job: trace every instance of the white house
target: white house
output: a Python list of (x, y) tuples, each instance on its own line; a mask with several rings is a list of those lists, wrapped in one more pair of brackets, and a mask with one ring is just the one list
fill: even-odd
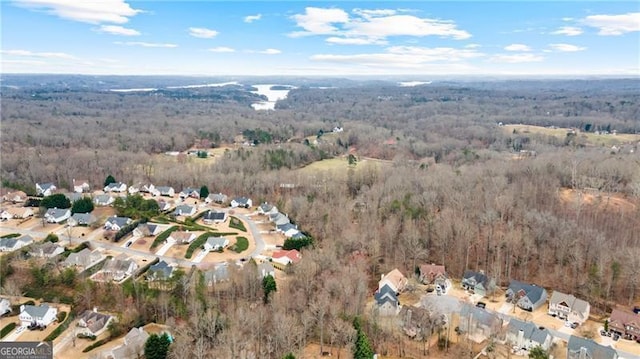
[(281, 225), (276, 225), (276, 230), (281, 233), (282, 233), (286, 236), (284, 237), (290, 238), (299, 233), (300, 233), (296, 225), (290, 223), (286, 223)]
[(37, 195), (42, 196), (48, 196), (54, 193), (57, 188), (53, 183), (41, 183), (43, 184), (36, 183), (36, 189)]
[(0, 219), (3, 220), (8, 220), (13, 219), (13, 215), (7, 210), (0, 210)]
[(84, 334), (97, 336), (106, 331), (109, 325), (113, 321), (113, 317), (110, 315), (99, 313), (95, 307), (94, 310), (87, 310), (83, 312), (80, 316), (78, 320), (77, 325), (80, 329), (75, 332), (78, 334), (82, 333)]
[(114, 348), (105, 354), (107, 358), (124, 359), (131, 359), (140, 358), (144, 351), (144, 347), (149, 335), (142, 327), (138, 328), (133, 327), (124, 338), (124, 344)]
[(12, 219), (10, 218), (19, 219), (25, 219), (30, 217), (34, 215), (34, 212), (32, 208), (28, 207), (11, 207), (6, 209), (6, 210), (2, 212), (2, 218), (5, 219)]
[(215, 203), (221, 204), (227, 201), (227, 196), (221, 193), (216, 193), (218, 194), (213, 193), (215, 194), (209, 194), (209, 196), (205, 199), (205, 203), (209, 204), (210, 203), (214, 202)]
[(119, 282), (126, 278), (130, 277), (138, 268), (138, 265), (132, 260), (123, 255), (116, 258), (112, 258), (107, 261), (99, 273), (102, 273), (103, 279), (107, 280), (111, 280)]
[(73, 189), (75, 193), (79, 193), (88, 192), (90, 191), (90, 186), (87, 180), (79, 180), (73, 179)]
[(79, 271), (83, 271), (93, 266), (99, 262), (104, 259), (104, 255), (97, 250), (91, 251), (87, 248), (77, 253), (71, 253), (63, 263), (64, 266), (69, 267), (76, 267)]
[(195, 214), (196, 212), (196, 207), (187, 205), (180, 205), (178, 206), (177, 206), (174, 212), (175, 217), (176, 216), (191, 216)]
[(400, 307), (396, 292), (388, 285), (386, 284), (377, 291), (374, 295), (376, 305), (376, 309), (381, 316), (392, 316), (398, 314)]
[(273, 213), (277, 213), (279, 212), (277, 207), (266, 202), (265, 202), (258, 207), (258, 212), (259, 214), (268, 215)]
[(126, 217), (121, 217), (113, 216), (108, 218), (106, 222), (105, 221), (104, 229), (114, 231), (118, 231), (133, 221), (130, 218)]
[(2, 196), (2, 201), (6, 201), (14, 203), (21, 203), (26, 201), (28, 196), (25, 192), (17, 190), (18, 191), (9, 192)]
[(158, 186), (160, 187), (156, 187), (157, 193), (153, 195), (158, 195), (163, 196), (172, 197), (175, 195), (175, 191), (172, 187), (162, 186)]
[(215, 237), (211, 236), (213, 237), (209, 237), (204, 245), (204, 250), (207, 251), (215, 251), (217, 250), (226, 248), (229, 244), (229, 240), (227, 238), (221, 237)]
[(182, 190), (184, 191), (180, 192), (179, 197), (184, 200), (184, 199), (188, 198), (192, 198), (199, 199), (200, 197), (200, 193), (198, 189), (188, 187)]
[(20, 311), (19, 318), (22, 323), (22, 326), (28, 326), (33, 324), (43, 326), (47, 326), (55, 321), (58, 313), (57, 308), (51, 307), (45, 304), (41, 304), (40, 306), (26, 305), (20, 305)]
[(237, 208), (239, 207), (244, 208), (248, 208), (252, 207), (252, 200), (246, 197), (238, 197), (233, 199), (230, 203), (230, 204), (232, 208)]
[(32, 248), (29, 253), (30, 255), (35, 257), (52, 258), (64, 252), (64, 247), (58, 245), (54, 243), (48, 242), (43, 243), (33, 247)]
[(557, 316), (561, 319), (574, 323), (582, 324), (589, 318), (590, 310), (590, 304), (583, 300), (579, 299), (572, 295), (561, 293), (563, 292), (554, 291), (549, 301), (548, 314)]
[(27, 235), (25, 235), (18, 238), (12, 237), (14, 238), (0, 238), (0, 252), (5, 252), (14, 251), (33, 243), (33, 238)]
[(171, 233), (167, 239), (167, 243), (182, 244), (186, 244), (190, 243), (194, 240), (196, 239), (196, 234), (192, 232), (186, 231), (176, 231)]
[(1, 316), (7, 313), (10, 313), (12, 309), (11, 308), (11, 303), (8, 299), (2, 298), (0, 300), (0, 316)]
[(289, 250), (281, 250), (275, 251), (272, 255), (272, 259), (274, 263), (281, 264), (285, 266), (291, 263), (295, 263), (299, 262), (302, 258), (300, 252), (295, 249)]
[(75, 213), (69, 218), (67, 223), (71, 226), (89, 226), (96, 222), (97, 218), (93, 215), (89, 213)]
[(225, 212), (218, 212), (209, 210), (203, 217), (203, 222), (206, 224), (213, 224), (222, 223), (226, 221), (227, 217), (227, 213)]
[(127, 190), (127, 186), (125, 183), (119, 182), (113, 182), (115, 183), (111, 183), (104, 187), (104, 192), (117, 192), (119, 193), (124, 192)]
[(68, 219), (71, 215), (71, 211), (68, 209), (64, 209), (50, 208), (52, 209), (48, 209), (44, 216), (44, 217), (48, 223), (60, 223)]
[(111, 195), (105, 194), (101, 194), (94, 197), (94, 203), (99, 206), (107, 206), (112, 204), (115, 200)]
[(511, 318), (507, 327), (506, 341), (512, 345), (527, 350), (539, 346), (546, 350), (548, 350), (553, 340), (551, 333), (546, 329), (531, 322), (523, 322), (515, 318)]

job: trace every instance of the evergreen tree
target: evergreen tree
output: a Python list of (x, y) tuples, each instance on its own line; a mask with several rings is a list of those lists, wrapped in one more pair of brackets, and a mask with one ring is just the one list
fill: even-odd
[(357, 317), (353, 320), (353, 325), (356, 330), (356, 340), (354, 345), (352, 349), (353, 357), (355, 359), (369, 359), (373, 358), (374, 353), (369, 340), (365, 333), (362, 330), (359, 318)]
[(277, 291), (276, 283), (274, 278), (270, 275), (268, 275), (263, 278), (262, 284), (264, 293), (264, 303), (268, 303), (269, 299), (269, 295), (273, 292)]
[(170, 343), (170, 339), (166, 333), (161, 334), (163, 335), (151, 334), (145, 344), (144, 350), (145, 358), (148, 359), (166, 359), (168, 355), (168, 351)]
[(40, 206), (44, 207), (48, 209), (53, 208), (70, 208), (71, 204), (70, 200), (63, 194), (54, 194), (43, 198), (40, 204)]
[(200, 198), (203, 199), (209, 196), (209, 190), (207, 186), (205, 185), (203, 185), (200, 189)]
[(88, 213), (94, 210), (94, 206), (93, 202), (90, 197), (83, 197), (83, 198), (73, 203), (72, 208), (72, 213)]
[(529, 351), (529, 358), (532, 359), (547, 359), (550, 357), (549, 356), (545, 350), (540, 346), (536, 346)]
[(104, 182), (104, 187), (105, 187), (112, 183), (116, 183), (117, 182), (113, 176), (109, 174), (106, 178)]

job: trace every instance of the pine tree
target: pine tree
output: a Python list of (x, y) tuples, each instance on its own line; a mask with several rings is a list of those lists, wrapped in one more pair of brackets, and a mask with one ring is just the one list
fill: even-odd
[(369, 340), (365, 333), (362, 330), (359, 318), (355, 317), (353, 323), (353, 325), (357, 332), (356, 335), (356, 340), (352, 350), (353, 355), (354, 359), (370, 359), (373, 357), (374, 353)]

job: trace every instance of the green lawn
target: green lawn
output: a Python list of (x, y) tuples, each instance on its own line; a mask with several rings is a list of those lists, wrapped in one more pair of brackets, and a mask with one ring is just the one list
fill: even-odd
[(247, 238), (239, 236), (240, 237), (236, 237), (236, 242), (232, 247), (231, 245), (230, 250), (232, 250), (236, 252), (236, 253), (240, 253), (248, 249), (249, 243)]

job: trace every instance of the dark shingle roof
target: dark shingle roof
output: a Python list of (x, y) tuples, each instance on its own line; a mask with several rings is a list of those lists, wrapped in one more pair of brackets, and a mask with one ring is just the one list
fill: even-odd
[(512, 280), (510, 283), (509, 288), (513, 293), (517, 293), (522, 290), (532, 303), (536, 303), (540, 300), (544, 293), (545, 289), (541, 287), (531, 284), (520, 282), (516, 280)]
[(579, 359), (581, 350), (584, 348), (589, 356), (589, 358), (600, 359), (614, 359), (618, 357), (616, 352), (613, 348), (606, 346), (601, 345), (591, 340), (584, 338), (575, 336), (571, 336), (568, 342), (567, 350), (568, 352), (568, 359)]

